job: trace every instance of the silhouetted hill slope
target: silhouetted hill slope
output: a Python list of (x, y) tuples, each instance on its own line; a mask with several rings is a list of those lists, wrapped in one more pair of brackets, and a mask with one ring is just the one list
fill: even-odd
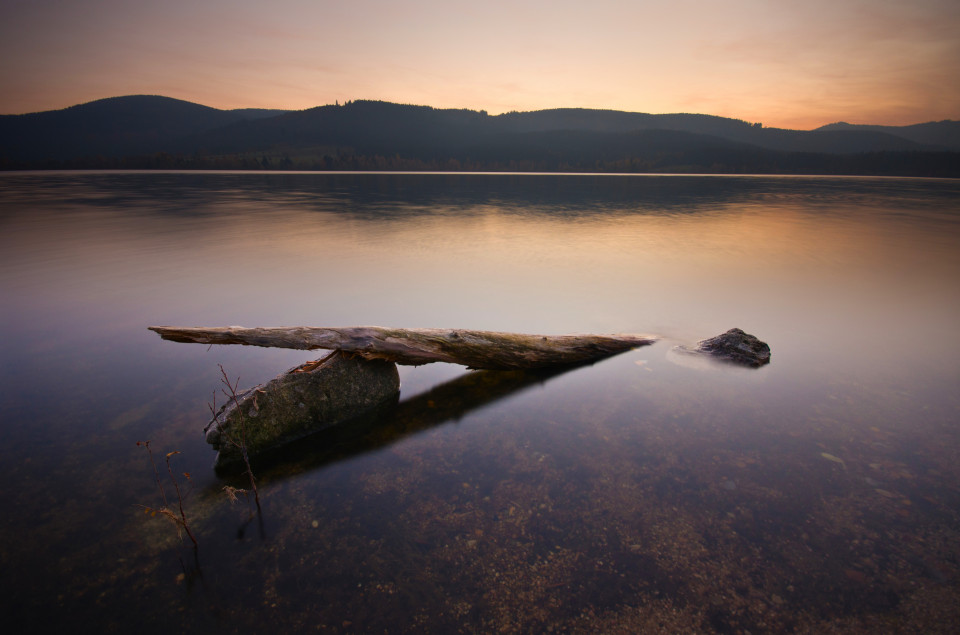
[(494, 136), (466, 150), (471, 156), (481, 160), (494, 161), (503, 156), (509, 156), (518, 161), (545, 161), (552, 167), (565, 164), (572, 167), (587, 168), (600, 164), (635, 161), (647, 163), (666, 160), (680, 161), (685, 160), (708, 165), (717, 162), (721, 156), (727, 159), (736, 156), (752, 156), (770, 154), (754, 147), (707, 135), (671, 130), (648, 129), (619, 133), (600, 131), (570, 130), (551, 130)]
[(842, 122), (831, 124), (819, 128), (814, 132), (827, 131), (870, 131), (891, 134), (922, 144), (956, 151), (960, 150), (960, 121), (945, 120), (937, 122), (931, 122), (897, 127), (891, 126), (859, 125)]
[(285, 111), (246, 109), (226, 111), (166, 97), (138, 95), (103, 99), (59, 110), (20, 115), (0, 115), (0, 155), (28, 160), (61, 159), (100, 155), (114, 157), (162, 151), (184, 137), (205, 130), (222, 127), (236, 121), (275, 116)]
[(409, 152), (428, 148), (451, 147), (477, 139), (486, 132), (489, 118), (485, 113), (467, 110), (447, 110), (374, 101), (356, 101), (342, 106), (323, 106), (266, 119), (238, 122), (223, 128), (198, 134), (187, 141), (190, 146), (202, 148), (207, 152), (228, 153), (276, 147), (347, 146), (363, 151), (383, 153)]
[(701, 114), (668, 114), (658, 115), (602, 110), (574, 109), (558, 109), (523, 113), (508, 113), (497, 117), (501, 129), (522, 132), (531, 132), (563, 129), (611, 132), (628, 132), (638, 130), (674, 130), (714, 136), (777, 151), (796, 152), (851, 153), (885, 151), (938, 150), (948, 149), (942, 141), (920, 140), (897, 134), (898, 128), (878, 126), (876, 130), (820, 129), (813, 131), (802, 131), (763, 127), (740, 120)]
[(245, 148), (267, 149), (272, 146), (303, 147), (321, 145), (346, 145), (368, 152), (392, 154), (400, 148), (424, 149), (479, 144), (488, 136), (558, 131), (562, 130), (613, 134), (649, 130), (673, 131), (711, 136), (739, 144), (747, 144), (770, 150), (789, 152), (850, 153), (885, 151), (906, 151), (932, 149), (894, 134), (864, 130), (797, 131), (762, 127), (738, 120), (706, 115), (685, 114), (655, 115), (602, 110), (560, 109), (490, 116), (483, 112), (464, 110), (448, 110), (370, 101), (357, 101), (341, 106), (325, 106), (265, 120), (250, 121), (200, 135), (190, 142), (209, 151), (238, 152)]
[(960, 153), (930, 151), (950, 146), (951, 121), (907, 127), (912, 138), (900, 135), (901, 128), (830, 126), (812, 132), (769, 128), (739, 120), (698, 114), (656, 115), (605, 110), (559, 109), (491, 116), (482, 111), (361, 101), (300, 111), (220, 110), (164, 97), (134, 96), (102, 100), (58, 111), (0, 117), (0, 166), (8, 168), (37, 167), (145, 167), (339, 169), (414, 169), (765, 172), (960, 175)]
[(484, 164), (507, 164), (512, 161), (544, 163), (554, 169), (561, 164), (593, 167), (596, 162), (618, 161), (632, 157), (648, 159), (656, 155), (706, 148), (749, 153), (760, 149), (722, 138), (676, 130), (630, 128), (616, 119), (640, 119), (629, 113), (611, 113), (613, 117), (561, 122), (548, 110), (543, 117), (490, 116), (478, 111), (436, 109), (423, 106), (404, 106), (385, 102), (359, 101), (340, 106), (326, 106), (263, 120), (242, 122), (195, 136), (189, 142), (212, 154), (239, 153), (249, 149), (294, 151), (305, 148), (345, 149), (356, 155), (392, 157), (397, 154), (422, 161), (478, 161)]
[(554, 130), (583, 130), (599, 132), (627, 132), (644, 129), (658, 129), (675, 130), (720, 136), (732, 136), (743, 135), (755, 126), (744, 121), (708, 115), (692, 114), (673, 114), (659, 115), (608, 110), (580, 109), (553, 109), (539, 111), (506, 113), (495, 117), (499, 129), (504, 132), (540, 132)]

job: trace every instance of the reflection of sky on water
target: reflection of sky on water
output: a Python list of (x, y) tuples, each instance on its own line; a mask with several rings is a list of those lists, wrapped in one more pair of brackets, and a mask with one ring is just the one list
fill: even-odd
[(958, 313), (955, 185), (946, 181), (768, 178), (338, 175), (73, 175), (5, 176), (3, 251), (4, 328), (25, 335), (5, 342), (6, 368), (20, 381), (34, 369), (37, 382), (45, 369), (36, 352), (90, 358), (90, 345), (103, 360), (146, 348), (164, 356), (191, 353), (160, 348), (141, 329), (147, 324), (275, 324), (445, 326), (535, 332), (655, 332), (687, 343), (736, 325), (761, 335), (774, 345), (774, 374), (786, 373), (798, 382), (815, 381), (827, 371), (861, 377), (902, 375), (938, 385), (957, 376), (955, 324)]
[[(406, 559), (403, 547), (378, 534), (388, 509), (429, 535), (417, 548), (431, 555), (423, 566), (453, 566), (427, 519), (446, 532), (465, 513), (494, 543), (518, 527), (561, 545), (556, 554), (592, 553), (603, 526), (629, 541), (624, 561), (649, 555), (635, 544), (666, 545), (649, 523), (689, 523), (703, 540), (717, 540), (713, 530), (730, 522), (771, 556), (809, 547), (853, 496), (872, 519), (875, 490), (893, 493), (889, 531), (898, 530), (906, 496), (931, 519), (958, 495), (947, 487), (954, 469), (940, 454), (957, 449), (955, 386), (960, 379), (958, 186), (950, 181), (838, 178), (394, 175), (4, 174), (0, 196), (0, 326), (9, 336), (0, 341), (4, 446), (0, 451), (9, 504), (25, 511), (10, 520), (13, 531), (31, 532), (30, 548), (68, 554), (73, 566), (99, 569), (111, 555), (78, 556), (55, 517), (28, 504), (41, 499), (52, 510), (89, 501), (73, 511), (81, 535), (93, 534), (92, 515), (108, 518), (151, 494), (140, 456), (132, 443), (145, 438), (184, 452), (178, 459), (205, 493), (220, 488), (199, 430), (222, 364), (245, 385), (261, 382), (310, 355), (291, 351), (162, 343), (146, 325), (379, 325), (456, 327), (535, 332), (653, 332), (665, 341), (600, 363), (471, 401), (455, 367), (405, 369), (397, 435), (366, 453), (354, 443), (338, 462), (300, 455), (304, 473), (265, 472), (276, 505), (266, 529), (313, 558), (335, 558), (343, 566), (366, 571), (357, 539), (348, 528), (323, 533), (342, 553), (330, 554), (299, 533), (298, 508), (357, 524), (393, 558)], [(756, 372), (675, 364), (669, 347), (716, 334), (736, 325), (771, 343), (773, 364)], [(824, 594), (819, 562), (798, 565), (811, 603)], [(808, 541), (784, 521), (812, 505), (817, 528)], [(264, 564), (256, 549), (231, 556), (211, 548), (205, 556), (222, 568), (234, 556), (253, 568)], [(208, 544), (233, 518), (208, 501)], [(548, 554), (498, 545), (489, 557), (548, 558)], [(429, 406), (449, 380), (465, 402)], [(42, 566), (23, 551), (6, 559), (21, 568)], [(845, 581), (872, 573), (862, 564), (848, 563)], [(51, 589), (39, 572), (25, 586), (38, 594)], [(592, 592), (625, 601), (597, 577)], [(111, 532), (137, 536), (126, 521), (110, 520)], [(327, 598), (356, 608), (361, 600), (329, 591)], [(522, 513), (533, 497), (555, 512)], [(697, 603), (711, 597), (691, 582), (687, 598)], [(294, 569), (323, 587), (325, 573)], [(854, 605), (883, 601), (853, 594)], [(517, 589), (531, 572), (515, 571)], [(665, 593), (672, 585), (650, 572)], [(138, 603), (114, 588), (111, 596)]]
[[(4, 211), (5, 289), (17, 308), (8, 319), (29, 321), (69, 305), (75, 327), (83, 328), (82, 316), (159, 322), (361, 324), (369, 323), (537, 331), (656, 331), (694, 340), (736, 324), (769, 334), (785, 330), (781, 351), (807, 333), (801, 348), (841, 336), (862, 355), (874, 355), (867, 340), (923, 322), (923, 342), (901, 337), (885, 346), (905, 346), (901, 359), (910, 358), (908, 349), (950, 336), (946, 328), (958, 304), (953, 282), (958, 269), (949, 182), (937, 182), (917, 191), (915, 181), (879, 180), (652, 177), (482, 177), (456, 176), (152, 175), (60, 176), (63, 198), (27, 212)], [(31, 196), (37, 177), (20, 177), (6, 197)], [(48, 185), (41, 190), (50, 198), (59, 190)]]

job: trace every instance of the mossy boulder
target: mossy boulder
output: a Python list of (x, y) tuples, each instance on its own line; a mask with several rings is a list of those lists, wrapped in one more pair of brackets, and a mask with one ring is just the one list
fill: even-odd
[(395, 363), (378, 360), (368, 360), (339, 350), (322, 359), (293, 368), (267, 383), (242, 392), (223, 406), (204, 430), (207, 440), (218, 452), (214, 467), (220, 468), (242, 463), (241, 444), (245, 445), (248, 456), (252, 457), (290, 442), (363, 416), (398, 399), (400, 386), (398, 371)]

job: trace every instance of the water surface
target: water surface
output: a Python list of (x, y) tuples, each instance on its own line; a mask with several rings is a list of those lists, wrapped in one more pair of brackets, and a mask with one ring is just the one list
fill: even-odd
[[(960, 376), (960, 183), (925, 179), (646, 176), (178, 173), (10, 173), (0, 175), (0, 324), (3, 534), (0, 579), (6, 614), (22, 631), (67, 628), (81, 620), (103, 631), (316, 630), (335, 632), (915, 631), (952, 633), (960, 623), (958, 380)], [(292, 351), (174, 344), (145, 330), (151, 324), (454, 327), (544, 333), (658, 333), (661, 342), (590, 366), (556, 374), (480, 373), (441, 364), (402, 371), (402, 402), (375, 427), (301, 444), (281, 461), (259, 467), (263, 513), (251, 521), (245, 503), (231, 504), (221, 488), (244, 482), (214, 474), (201, 432), (222, 366), (246, 387), (316, 355)], [(770, 343), (773, 362), (758, 371), (691, 362), (670, 350), (738, 326)], [(161, 505), (148, 455), (134, 443), (149, 439), (159, 462), (168, 451), (187, 492), (185, 508), (201, 547), (182, 546), (172, 525), (142, 512)]]

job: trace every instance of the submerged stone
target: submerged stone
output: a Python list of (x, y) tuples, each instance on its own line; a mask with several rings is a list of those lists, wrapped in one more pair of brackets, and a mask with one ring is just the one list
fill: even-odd
[(695, 348), (680, 347), (683, 351), (706, 354), (723, 361), (754, 367), (759, 367), (770, 362), (770, 348), (766, 343), (738, 328), (734, 328), (718, 336), (700, 341)]
[(218, 452), (215, 464), (218, 468), (242, 462), (240, 443), (245, 445), (249, 456), (254, 456), (287, 443), (362, 416), (398, 398), (400, 385), (398, 372), (395, 363), (378, 360), (368, 360), (338, 350), (322, 359), (293, 368), (267, 383), (242, 392), (222, 407), (205, 429), (206, 439)]

